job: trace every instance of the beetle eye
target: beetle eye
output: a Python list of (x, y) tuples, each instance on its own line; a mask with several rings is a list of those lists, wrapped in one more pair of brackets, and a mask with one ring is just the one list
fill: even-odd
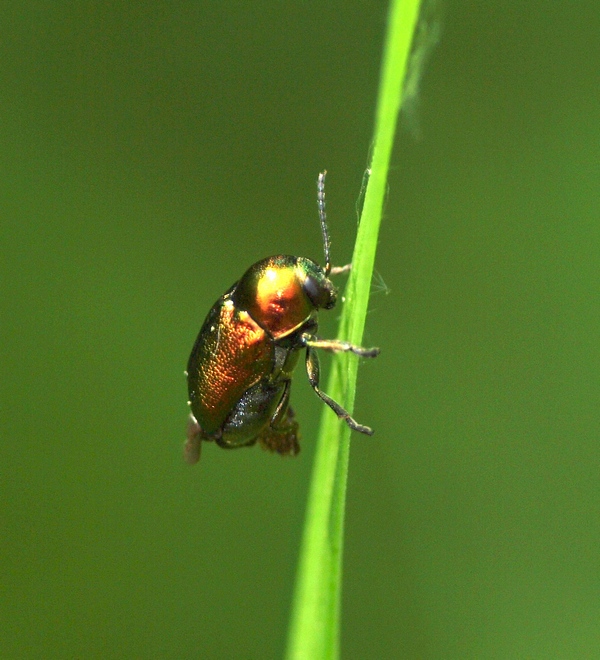
[(337, 290), (328, 278), (318, 279), (308, 274), (303, 283), (303, 287), (307, 295), (310, 299), (315, 308), (331, 309), (335, 306), (337, 298)]

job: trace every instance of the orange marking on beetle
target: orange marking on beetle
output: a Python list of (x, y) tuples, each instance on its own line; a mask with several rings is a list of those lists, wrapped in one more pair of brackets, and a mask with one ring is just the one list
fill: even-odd
[(273, 268), (267, 268), (257, 284), (257, 290), (256, 299), (258, 305), (267, 317), (272, 318), (283, 315), (295, 295), (297, 295), (297, 284), (294, 271), (284, 270), (277, 270)]

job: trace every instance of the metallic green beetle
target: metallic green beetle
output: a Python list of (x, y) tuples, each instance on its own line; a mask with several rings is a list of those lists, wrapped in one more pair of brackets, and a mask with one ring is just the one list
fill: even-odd
[(328, 276), (349, 270), (349, 266), (332, 269), (330, 261), (330, 240), (326, 222), (324, 183), (326, 171), (318, 176), (318, 208), (325, 254), (325, 268), (307, 258), (284, 255), (272, 256), (253, 264), (235, 284), (214, 304), (202, 326), (189, 358), (187, 370), (190, 413), (185, 450), (186, 462), (196, 463), (200, 458), (201, 441), (214, 441), (223, 448), (236, 448), (260, 443), (263, 448), (284, 455), (296, 455), (299, 450), (298, 424), (289, 403), (292, 375), (302, 349), (306, 349), (306, 368), (310, 384), (318, 396), (352, 429), (368, 435), (374, 433), (369, 427), (358, 424), (341, 406), (319, 389), (319, 361), (316, 349), (350, 352), (363, 357), (375, 357), (380, 353), (378, 348), (362, 348), (343, 341), (317, 339), (318, 309), (333, 309), (338, 293)]

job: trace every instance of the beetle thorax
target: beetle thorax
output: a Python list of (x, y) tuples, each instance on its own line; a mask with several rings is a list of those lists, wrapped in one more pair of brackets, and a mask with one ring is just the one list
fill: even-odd
[(239, 282), (234, 293), (234, 300), (237, 308), (246, 310), (260, 326), (276, 339), (288, 335), (303, 325), (314, 311), (314, 307), (303, 289), (301, 275), (296, 266), (296, 261), (294, 257), (279, 256), (266, 259), (253, 265), (244, 275)]

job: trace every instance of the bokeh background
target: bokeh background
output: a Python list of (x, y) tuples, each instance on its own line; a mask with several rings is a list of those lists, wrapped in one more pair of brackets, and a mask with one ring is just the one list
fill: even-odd
[[(253, 449), (228, 452), (205, 445), (201, 465), (191, 468), (181, 461), (187, 401), (183, 369), (200, 324), (213, 302), (251, 263), (269, 254), (290, 253), (322, 259), (314, 183), (319, 169), (328, 168), (328, 209), (336, 264), (349, 261), (356, 227), (355, 206), (368, 157), (387, 8), (386, 2), (58, 2), (1, 3), (0, 12), (0, 243), (1, 251), (0, 658), (278, 658), (284, 645), (316, 430), (322, 408), (299, 369), (292, 398), (303, 432), (302, 453), (291, 461)], [(382, 356), (360, 368), (356, 418), (376, 428), (376, 436), (352, 438), (345, 551), (342, 650), (345, 658), (600, 658), (600, 13), (596, 2), (448, 2), (438, 11), (443, 32), (420, 85), (420, 106), (400, 134), (394, 154), (364, 343), (382, 346)], [(322, 315), (322, 336), (335, 335), (336, 312)]]

